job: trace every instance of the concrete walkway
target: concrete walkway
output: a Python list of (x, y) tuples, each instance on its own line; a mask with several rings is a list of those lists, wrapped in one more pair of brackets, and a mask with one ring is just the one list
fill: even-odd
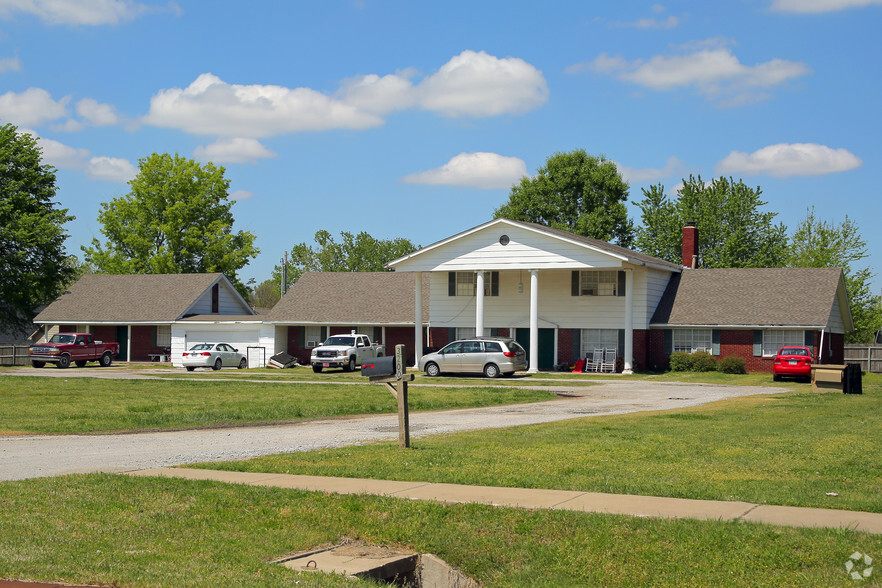
[(813, 527), (844, 528), (875, 534), (882, 534), (882, 513), (754, 504), (743, 502), (716, 501), (558, 490), (471, 486), (455, 484), (397, 481), (263, 473), (252, 473), (180, 468), (157, 468), (128, 472), (131, 476), (156, 476), (305, 490), (345, 494), (367, 494), (439, 502), (444, 504), (473, 503), (519, 508), (560, 510), (651, 517), (755, 522), (794, 527)]

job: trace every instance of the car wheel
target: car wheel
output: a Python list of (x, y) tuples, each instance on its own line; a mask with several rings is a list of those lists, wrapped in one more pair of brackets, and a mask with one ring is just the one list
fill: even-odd
[(434, 377), (439, 376), (441, 372), (439, 367), (436, 363), (430, 362), (425, 367), (425, 371), (427, 376)]
[(781, 376), (777, 374), (774, 374), (773, 377), (773, 381), (778, 382), (776, 381), (781, 381)]
[(355, 364), (356, 366), (355, 358), (351, 357), (346, 365), (344, 365), (343, 370), (346, 372), (351, 372), (355, 370)]
[(83, 360), (76, 360), (75, 363), (76, 366), (80, 368), (85, 367), (87, 363), (87, 361)]
[(186, 369), (189, 372), (193, 372), (195, 369), (195, 367), (189, 366), (187, 366)]
[(33, 360), (31, 363), (32, 367), (37, 368), (42, 368), (45, 366), (45, 362)]
[(112, 362), (112, 355), (109, 351), (102, 354), (102, 355), (99, 361), (99, 367), (107, 367), (111, 366)]
[(323, 366), (319, 365), (313, 365), (312, 368), (314, 373), (321, 373), (323, 369)]
[(56, 364), (58, 368), (62, 369), (69, 368), (71, 360), (69, 355), (63, 354), (65, 355), (60, 356), (59, 360)]
[(222, 365), (222, 360), (219, 358), (217, 358), (213, 366), (213, 370), (217, 371), (221, 369)]
[(499, 369), (496, 365), (491, 363), (486, 365), (483, 370), (485, 377), (490, 378), (494, 378), (498, 377), (500, 373)]
[(239, 369), (243, 369), (247, 367), (247, 362), (246, 358), (242, 358), (239, 363), (238, 368)]

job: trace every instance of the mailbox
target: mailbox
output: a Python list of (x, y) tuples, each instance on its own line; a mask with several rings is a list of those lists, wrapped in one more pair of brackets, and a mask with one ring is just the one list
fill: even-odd
[(361, 376), (377, 376), (390, 377), (395, 375), (396, 371), (395, 356), (385, 356), (371, 359), (366, 359), (362, 362), (361, 371)]

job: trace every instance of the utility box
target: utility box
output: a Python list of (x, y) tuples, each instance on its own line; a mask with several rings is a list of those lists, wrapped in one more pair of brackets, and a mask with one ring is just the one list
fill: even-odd
[(371, 359), (367, 359), (362, 362), (361, 371), (361, 376), (378, 377), (390, 377), (396, 375), (396, 365), (394, 356), (385, 356)]
[(811, 366), (811, 373), (812, 387), (814, 391), (833, 391), (844, 392), (844, 374), (846, 369), (846, 365), (834, 364), (816, 364)]

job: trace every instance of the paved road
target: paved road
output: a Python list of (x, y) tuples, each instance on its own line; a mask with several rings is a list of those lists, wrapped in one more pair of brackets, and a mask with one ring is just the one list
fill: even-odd
[[(302, 451), (397, 439), (397, 414), (314, 420), (285, 425), (128, 434), (0, 437), (0, 481), (91, 472), (119, 472), (209, 461), (235, 460), (270, 454)], [(733, 397), (781, 392), (777, 388), (668, 383), (640, 381), (610, 381), (586, 388), (578, 386), (571, 391), (584, 396), (565, 397), (546, 402), (485, 408), (411, 413), (411, 436), (415, 438), (440, 433), (549, 422), (598, 415), (681, 408)]]

